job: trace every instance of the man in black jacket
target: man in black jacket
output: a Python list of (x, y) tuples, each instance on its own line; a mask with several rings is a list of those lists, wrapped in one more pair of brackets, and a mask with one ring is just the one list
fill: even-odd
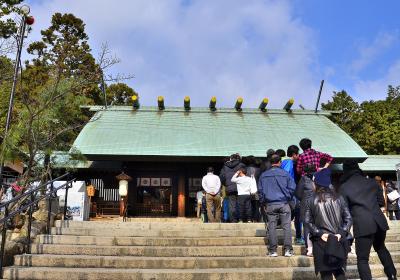
[(234, 223), (238, 223), (237, 208), (237, 195), (238, 197), (237, 189), (237, 185), (230, 180), (239, 169), (247, 167), (241, 162), (240, 154), (234, 154), (230, 156), (230, 160), (225, 163), (220, 173), (220, 177), (222, 184), (224, 184), (226, 189), (226, 193), (229, 203), (229, 221)]
[(343, 175), (341, 179), (341, 183), (340, 192), (347, 202), (352, 216), (354, 225), (353, 230), (355, 240), (357, 259), (357, 265), (361, 280), (368, 280), (372, 279), (369, 263), (369, 258), (371, 247), (373, 246), (384, 268), (385, 273), (389, 279), (396, 279), (397, 272), (390, 254), (385, 245), (386, 232), (389, 228), (385, 217), (380, 208), (384, 206), (384, 199), (382, 190), (375, 180), (364, 177), (356, 161), (352, 160), (346, 160), (343, 164)]

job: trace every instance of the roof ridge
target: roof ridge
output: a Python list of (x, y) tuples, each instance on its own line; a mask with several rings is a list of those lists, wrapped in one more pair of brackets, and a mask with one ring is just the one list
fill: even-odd
[(238, 114), (242, 113), (249, 114), (283, 114), (316, 115), (322, 115), (329, 116), (335, 113), (338, 113), (338, 111), (330, 111), (320, 110), (316, 112), (313, 110), (309, 110), (295, 109), (288, 111), (284, 109), (269, 109), (262, 111), (257, 108), (243, 108), (240, 110), (236, 110), (235, 108), (223, 107), (217, 108), (214, 112), (207, 107), (193, 107), (189, 110), (187, 110), (183, 107), (176, 107), (172, 106), (166, 107), (161, 111), (157, 106), (143, 106), (138, 109), (135, 109), (131, 106), (116, 106), (106, 107), (97, 105), (93, 106), (81, 106), (82, 109), (88, 109), (95, 112), (102, 111), (124, 111), (147, 112), (181, 112), (190, 114), (191, 113), (209, 113), (213, 114), (220, 113), (233, 113)]

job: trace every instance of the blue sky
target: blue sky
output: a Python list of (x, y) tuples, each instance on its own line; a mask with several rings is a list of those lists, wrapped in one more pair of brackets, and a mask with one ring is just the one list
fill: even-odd
[(158, 94), (165, 96), (167, 105), (181, 106), (184, 95), (190, 95), (194, 106), (207, 106), (210, 97), (215, 95), (219, 106), (233, 106), (236, 98), (242, 95), (245, 107), (256, 107), (264, 96), (270, 99), (270, 107), (281, 108), (289, 98), (294, 97), (297, 105), (301, 104), (308, 108), (314, 106), (321, 78), (326, 81), (322, 99), (326, 101), (332, 95), (332, 91), (344, 89), (358, 101), (385, 98), (387, 85), (400, 85), (400, 28), (397, 14), (400, 9), (400, 2), (396, 0), (377, 1), (309, 0), (161, 0), (28, 0), (32, 13), (36, 18), (35, 26), (28, 39), (32, 41), (40, 38), (40, 29), (47, 27), (54, 12), (71, 12), (85, 21), (93, 53), (96, 57), (102, 43), (107, 43), (122, 62), (114, 67), (113, 72), (132, 74), (136, 77), (126, 83), (138, 91), (143, 105), (155, 105)]

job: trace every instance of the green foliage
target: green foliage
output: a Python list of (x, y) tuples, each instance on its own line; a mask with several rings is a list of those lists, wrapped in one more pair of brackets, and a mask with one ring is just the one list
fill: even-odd
[(89, 99), (87, 104), (101, 104), (101, 92), (98, 85), (100, 84), (102, 72), (91, 53), (90, 47), (88, 43), (88, 37), (85, 31), (85, 25), (83, 21), (72, 14), (63, 14), (57, 13), (52, 16), (51, 24), (49, 28), (41, 31), (42, 36), (42, 40), (29, 45), (27, 52), (37, 57), (32, 62), (37, 66), (50, 66), (56, 69), (57, 73), (64, 78), (77, 77), (81, 80), (81, 86), (76, 88), (74, 92), (75, 96), (83, 95)]
[(334, 114), (330, 119), (337, 124), (345, 131), (349, 133), (357, 129), (357, 113), (359, 110), (359, 104), (354, 101), (352, 97), (348, 95), (346, 91), (342, 90), (342, 91), (333, 93), (332, 101), (328, 101), (326, 104), (322, 103), (321, 105), (323, 110), (341, 111), (341, 114)]
[(369, 154), (400, 154), (400, 87), (389, 86), (386, 100), (370, 101), (366, 101), (359, 104), (352, 99), (345, 91), (335, 92), (332, 99), (333, 100), (321, 105), (324, 110), (341, 110), (342, 114), (332, 115), (331, 120), (337, 124), (351, 136)]
[[(104, 69), (118, 62), (117, 58), (107, 58), (108, 50), (104, 51), (98, 64), (92, 55), (83, 21), (71, 14), (65, 14), (55, 13), (52, 18), (50, 26), (41, 32), (42, 36), (41, 40), (30, 44), (27, 50), (34, 59), (25, 62), (25, 67), (18, 73), (15, 100), (13, 108), (11, 129), (2, 142), (1, 157), (6, 160), (15, 159), (22, 160), (26, 166), (24, 176), (25, 182), (29, 182), (30, 178), (46, 178), (51, 168), (51, 154), (55, 151), (68, 151), (82, 127), (90, 120), (89, 112), (84, 112), (80, 109), (80, 105), (95, 104), (103, 104), (102, 95), (99, 86), (102, 79)], [(13, 62), (6, 57), (0, 55), (0, 122), (4, 124), (7, 112), (12, 82), (13, 70)], [(128, 104), (132, 95), (138, 94), (126, 84), (118, 83), (112, 85), (107, 89), (110, 100), (115, 99), (115, 104)], [(0, 133), (4, 136), (4, 126), (0, 124)], [(74, 152), (79, 155), (79, 150)]]
[(7, 16), (9, 16), (13, 13), (20, 13), (19, 9), (18, 9), (17, 5), (24, 1), (22, 0), (0, 0), (0, 38), (5, 39), (9, 38), (17, 32), (17, 23), (11, 18)]
[(108, 87), (106, 88), (107, 102), (108, 104), (117, 105), (132, 105), (132, 96), (138, 96), (138, 94), (130, 87), (127, 84), (123, 83), (115, 83), (117, 84), (112, 84)]

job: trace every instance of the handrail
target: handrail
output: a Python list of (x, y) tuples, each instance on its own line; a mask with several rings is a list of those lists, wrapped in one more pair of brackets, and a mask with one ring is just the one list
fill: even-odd
[(41, 200), (47, 198), (51, 197), (53, 194), (54, 193), (68, 185), (69, 185), (72, 180), (71, 181), (67, 181), (67, 182), (58, 187), (53, 189), (50, 193), (41, 195), (40, 197), (26, 205), (13, 211), (14, 212), (9, 213), (7, 217), (4, 217), (0, 219), (0, 224), (14, 217), (18, 214), (22, 212), (31, 206), (35, 204)]
[(0, 209), (7, 206), (12, 203), (16, 201), (18, 201), (24, 197), (25, 197), (39, 190), (43, 187), (55, 182), (55, 181), (59, 181), (65, 177), (66, 177), (71, 174), (67, 173), (63, 175), (49, 181), (45, 183), (40, 185), (35, 188), (21, 194), (2, 204), (0, 204)]
[[(64, 215), (63, 219), (65, 220), (67, 207), (67, 203), (68, 189), (72, 187), (72, 183), (76, 180), (74, 179), (69, 180), (56, 188), (53, 188), (53, 183), (68, 176), (70, 174), (68, 173), (49, 181), (33, 189), (28, 191), (1, 205), (0, 204), (0, 209), (4, 208), (4, 217), (0, 219), (0, 224), (3, 223), (2, 230), (2, 237), (0, 251), (0, 278), (2, 277), (3, 271), (4, 259), (5, 247), (7, 228), (7, 222), (18, 214), (28, 209), (29, 208), (28, 229), (27, 237), (28, 241), (24, 249), (25, 253), (30, 253), (31, 241), (31, 231), (33, 208), (35, 204), (44, 199), (48, 199), (48, 211), (47, 228), (47, 232), (50, 233), (51, 205), (51, 199), (55, 193), (59, 190), (64, 188), (66, 189), (65, 196), (64, 211)], [(22, 206), (10, 213), (9, 212), (8, 206), (13, 202), (19, 201), (28, 196), (30, 194), (30, 202)], [(46, 187), (50, 185), (49, 191), (43, 194), (38, 197), (35, 197), (36, 193), (42, 189), (40, 188)]]

